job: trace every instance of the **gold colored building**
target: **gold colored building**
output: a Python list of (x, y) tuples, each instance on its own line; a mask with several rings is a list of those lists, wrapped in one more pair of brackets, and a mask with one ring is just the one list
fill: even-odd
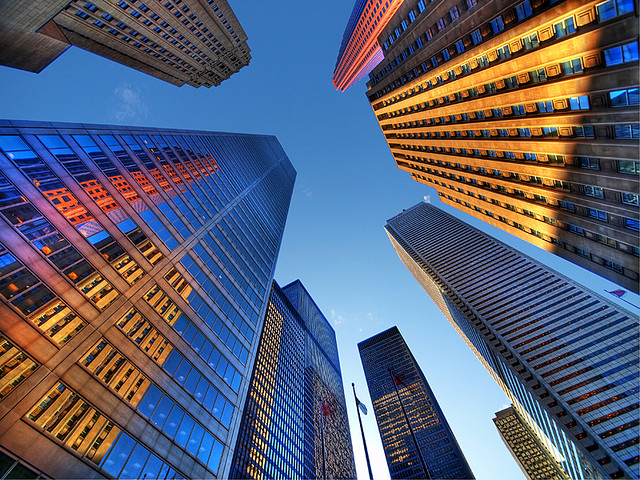
[(379, 39), (386, 57), (371, 73), (367, 95), (399, 169), (409, 172), (414, 180), (436, 188), (443, 201), (638, 293), (638, 175), (639, 171), (638, 152), (638, 7), (633, 0), (523, 0), (448, 0), (436, 2), (406, 0)]
[(568, 476), (534, 432), (512, 406), (496, 413), (496, 416), (493, 421), (502, 439), (528, 480), (569, 480)]
[(248, 64), (251, 58), (246, 35), (226, 0), (172, 0), (163, 2), (151, 0), (145, 4), (135, 0), (96, 0), (89, 2), (82, 0), (18, 0), (0, 3), (0, 64), (38, 73), (52, 62), (70, 46), (74, 45), (178, 86), (186, 83), (195, 87), (217, 85)]

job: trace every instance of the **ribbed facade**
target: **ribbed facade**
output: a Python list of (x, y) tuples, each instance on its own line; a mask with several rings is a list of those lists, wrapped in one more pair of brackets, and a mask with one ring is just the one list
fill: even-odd
[(586, 268), (638, 293), (638, 233), (639, 149), (638, 106), (638, 10), (633, 0), (462, 0), (406, 0), (378, 38), (385, 59), (371, 72), (367, 95), (397, 165), (417, 181), (435, 188), (444, 202)]
[(54, 60), (70, 46), (74, 45), (179, 86), (186, 83), (195, 87), (217, 85), (248, 64), (251, 58), (246, 35), (226, 0), (175, 0), (141, 3), (134, 0), (97, 0), (90, 2), (83, 0), (17, 0), (0, 4), (0, 64), (38, 73)]
[(291, 479), (314, 478), (351, 479), (356, 477), (355, 467), (336, 343), (335, 333), (301, 283), (296, 281), (281, 289), (274, 281), (259, 345), (233, 461), (230, 477), (240, 479), (265, 479), (282, 478)]
[(569, 478), (545, 446), (513, 407), (509, 407), (497, 413), (493, 421), (502, 439), (528, 480), (569, 480)]
[(56, 478), (226, 478), (243, 406), (296, 173), (275, 137), (135, 127), (2, 121), (0, 125), (0, 364), (3, 373), (0, 382), (0, 444), (7, 454), (42, 474)]
[(393, 327), (357, 344), (384, 449), (391, 479), (474, 479), (473, 475), (446, 419), (423, 373), (405, 342), (397, 327)]
[(344, 32), (332, 80), (335, 88), (342, 91), (346, 90), (368, 73), (383, 59), (383, 53), (377, 38), (392, 18), (395, 12), (404, 0), (357, 0)]
[(599, 474), (606, 478), (636, 478), (638, 474), (638, 393), (640, 387), (638, 327), (637, 315), (627, 311), (547, 267), (429, 204), (420, 203), (387, 221), (386, 230), (398, 255), (508, 396), (516, 409), (557, 460), (570, 478), (590, 478)]

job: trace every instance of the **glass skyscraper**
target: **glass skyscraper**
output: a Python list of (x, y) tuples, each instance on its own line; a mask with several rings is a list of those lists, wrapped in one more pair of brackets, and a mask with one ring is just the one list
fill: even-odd
[(2, 373), (0, 380), (0, 443), (3, 455), (27, 469), (56, 478), (212, 478), (229, 476), (230, 452), (240, 423), (241, 411), (261, 327), (296, 174), (276, 137), (135, 127), (2, 121), (0, 127), (0, 362)]
[(281, 289), (274, 281), (272, 288), (245, 407), (231, 471), (231, 478), (271, 479), (275, 478), (298, 479), (304, 478), (353, 479), (356, 474), (335, 334), (332, 328), (300, 281), (297, 280)]
[(420, 203), (387, 221), (386, 231), (400, 258), (508, 396), (517, 411), (565, 471), (569, 478), (638, 478), (638, 395), (640, 379), (638, 351), (638, 320), (636, 315), (616, 305), (557, 272), (429, 204)]
[(474, 479), (473, 475), (429, 384), (398, 329), (394, 326), (358, 344), (368, 386), (390, 473), (392, 479)]

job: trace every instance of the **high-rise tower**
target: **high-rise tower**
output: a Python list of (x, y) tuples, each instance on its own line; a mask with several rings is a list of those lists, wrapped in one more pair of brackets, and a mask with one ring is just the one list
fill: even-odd
[(528, 480), (570, 480), (567, 475), (537, 436), (513, 407), (509, 407), (496, 413), (496, 416), (493, 421), (502, 439)]
[(638, 101), (638, 12), (633, 0), (445, 0), (437, 2), (405, 0), (377, 39), (385, 58), (371, 71), (367, 95), (397, 165), (417, 181), (435, 188), (444, 202), (590, 270), (638, 293), (639, 222)]
[(245, 406), (230, 477), (239, 479), (286, 478), (318, 478), (353, 479), (356, 474), (336, 342), (335, 332), (298, 279), (281, 290), (274, 280)]
[(296, 174), (276, 137), (134, 127), (3, 121), (0, 125), (0, 364), (3, 368), (0, 383), (0, 443), (3, 453), (52, 478), (203, 478), (228, 477), (231, 448), (235, 440)]
[(446, 419), (423, 373), (405, 342), (397, 327), (393, 327), (358, 344), (360, 354), (390, 473), (392, 479), (474, 479), (473, 475)]
[(525, 255), (429, 204), (421, 203), (387, 221), (386, 231), (400, 258), (512, 401), (515, 408), (571, 478), (591, 478), (598, 473), (606, 478), (638, 478), (638, 393), (640, 386), (638, 327), (637, 316)]
[(246, 35), (226, 0), (170, 0), (165, 2), (153, 1), (146, 4), (128, 0), (96, 0), (92, 2), (81, 0), (14, 0), (0, 4), (0, 64), (37, 73), (51, 63), (70, 46), (74, 45), (179, 86), (185, 84), (209, 87), (217, 85), (248, 64), (251, 58)]

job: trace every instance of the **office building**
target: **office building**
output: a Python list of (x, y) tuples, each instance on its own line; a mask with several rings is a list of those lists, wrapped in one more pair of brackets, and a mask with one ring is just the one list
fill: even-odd
[(429, 204), (420, 203), (387, 221), (386, 231), (399, 257), (494, 378), (522, 417), (562, 467), (569, 478), (638, 478), (638, 391), (640, 387), (638, 324), (637, 316), (535, 260)]
[(333, 75), (332, 82), (337, 90), (345, 91), (367, 74), (383, 59), (383, 52), (377, 38), (384, 29), (404, 0), (357, 0), (351, 14), (344, 32)]
[(135, 127), (8, 121), (0, 122), (0, 363), (3, 367), (0, 383), (0, 450), (23, 467), (52, 478), (226, 478), (260, 332), (296, 173), (275, 137)]
[(423, 373), (405, 342), (397, 327), (395, 326), (357, 344), (360, 354), (390, 473), (392, 479), (474, 479), (473, 475), (449, 425)]
[(52, 62), (70, 46), (74, 45), (178, 86), (186, 84), (196, 87), (217, 85), (248, 64), (251, 58), (246, 35), (227, 0), (175, 0), (141, 3), (134, 0), (97, 0), (93, 2), (82, 0), (16, 0), (0, 4), (0, 64), (38, 73)]
[(451, 205), (638, 293), (639, 230), (638, 93), (638, 13), (633, 0), (448, 0), (437, 2), (405, 0), (377, 38), (385, 58), (370, 72), (367, 96), (398, 167), (410, 174), (412, 179), (435, 188), (444, 203)]
[(497, 428), (502, 439), (528, 480), (571, 480), (532, 430), (513, 407), (509, 407), (497, 413), (493, 421)]
[(356, 474), (335, 334), (332, 328), (300, 281), (297, 280), (281, 289), (274, 280), (251, 379), (230, 476), (237, 479), (306, 478), (353, 479)]

